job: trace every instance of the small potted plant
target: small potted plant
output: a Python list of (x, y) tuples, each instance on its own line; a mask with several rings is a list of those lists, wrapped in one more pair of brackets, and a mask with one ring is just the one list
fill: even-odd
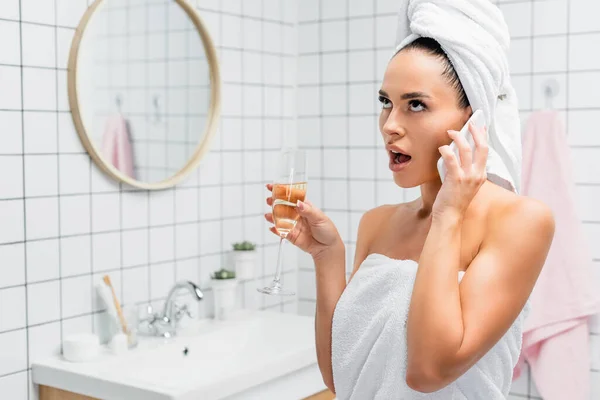
[(233, 244), (233, 255), (236, 275), (238, 279), (245, 280), (254, 278), (255, 261), (256, 257), (255, 244), (247, 241), (236, 243)]
[(220, 270), (216, 271), (212, 274), (211, 279), (214, 296), (214, 302), (215, 318), (221, 320), (226, 319), (235, 308), (236, 304), (237, 285), (236, 272), (222, 268)]

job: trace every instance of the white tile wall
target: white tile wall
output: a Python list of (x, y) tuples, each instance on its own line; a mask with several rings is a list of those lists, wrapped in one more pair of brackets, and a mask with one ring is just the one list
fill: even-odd
[(48, 240), (31, 241), (26, 243), (27, 271), (27, 282), (30, 283), (59, 279), (60, 272), (59, 247), (57, 238)]
[[(500, 4), (499, 7), (503, 14), (513, 16), (510, 18), (506, 19), (512, 37), (527, 37), (531, 35), (533, 27), (531, 22), (533, 3), (528, 1), (521, 2), (504, 4)], [(537, 21), (539, 13), (535, 13), (536, 21)], [(544, 22), (545, 18), (543, 18)]]
[[(0, 223), (12, 229), (0, 229), (0, 259), (11, 268), (0, 268), (0, 343), (23, 343), (0, 355), (0, 390), (15, 399), (35, 398), (35, 389), (28, 384), (27, 367), (36, 356), (52, 354), (66, 333), (97, 330), (99, 306), (94, 306), (92, 283), (108, 271), (125, 304), (160, 301), (174, 279), (197, 279), (208, 293), (198, 310), (202, 316), (210, 313), (211, 294), (206, 285), (210, 272), (229, 260), (224, 255), (231, 241), (247, 238), (260, 245), (257, 271), (266, 285), (274, 272), (277, 238), (264, 230), (264, 188), (276, 150), (284, 143), (285, 131), (297, 131), (299, 145), (308, 149), (311, 160), (309, 198), (332, 217), (347, 243), (350, 272), (358, 223), (363, 212), (378, 204), (407, 201), (419, 195), (417, 190), (400, 190), (391, 182), (380, 148), (375, 91), (387, 63), (395, 35), (397, 1), (389, 0), (367, 1), (345, 0), (326, 1), (240, 0), (194, 2), (218, 47), (223, 77), (223, 118), (216, 141), (196, 173), (176, 189), (150, 193), (128, 189), (107, 179), (87, 158), (72, 125), (66, 94), (66, 61), (73, 32), (89, 0), (7, 0), (0, 2), (0, 122), (3, 128), (0, 164), (13, 173), (0, 179)], [(542, 88), (548, 77), (558, 80), (561, 89), (552, 106), (563, 110), (573, 154), (580, 215), (591, 243), (600, 239), (600, 226), (597, 151), (600, 136), (593, 132), (600, 102), (593, 87), (600, 59), (589, 52), (598, 40), (592, 0), (520, 0), (500, 3), (513, 37), (510, 62), (523, 113), (546, 106)], [(300, 286), (299, 300), (281, 304), (277, 299), (254, 296), (254, 282), (244, 284), (243, 303), (309, 315), (314, 313), (314, 273), (309, 259), (287, 247), (285, 283)], [(539, 398), (528, 372), (513, 385), (512, 398)], [(600, 394), (600, 372), (593, 370), (592, 390)], [(299, 277), (294, 272), (294, 257), (299, 256)], [(600, 332), (595, 324), (590, 328), (594, 339)], [(41, 298), (57, 299), (42, 303)], [(597, 265), (600, 256), (593, 252)]]
[(12, 21), (0, 21), (0, 34), (4, 39), (0, 45), (0, 62), (3, 64), (7, 64), (20, 65), (20, 47), (21, 45), (19, 33), (19, 23)]
[(5, 267), (0, 269), (0, 287), (8, 287), (21, 285), (25, 283), (26, 276), (25, 273), (25, 247), (23, 243), (18, 243), (16, 244), (5, 244), (0, 247), (0, 259), (3, 260)]
[(3, 137), (5, 141), (5, 145), (2, 150), (2, 154), (18, 154), (22, 153), (22, 144), (23, 142), (21, 133), (22, 131), (22, 119), (19, 112), (9, 111), (2, 111), (0, 114), (0, 121), (5, 130)]
[(55, 67), (55, 53), (56, 49), (55, 42), (55, 33), (56, 29), (54, 27), (31, 24), (22, 24), (22, 30), (21, 34), (23, 51), (22, 56), (23, 65), (41, 67)]
[[(297, 299), (263, 298), (254, 289), (272, 279), (276, 258), (277, 238), (271, 238), (264, 220), (266, 190), (264, 184), (269, 178), (270, 166), (288, 131), (293, 132), (294, 111), (290, 100), (294, 97), (296, 48), (296, 1), (272, 0), (192, 1), (216, 44), (223, 74), (223, 118), (211, 150), (195, 173), (176, 188), (150, 193), (115, 183), (100, 171), (86, 154), (73, 127), (66, 90), (66, 64), (74, 31), (90, 0), (4, 0), (0, 2), (0, 104), (0, 168), (5, 172), (0, 179), (0, 298), (0, 389), (3, 398), (18, 400), (37, 398), (36, 388), (30, 384), (29, 367), (34, 359), (57, 353), (62, 337), (75, 332), (100, 332), (102, 307), (94, 292), (94, 283), (108, 273), (123, 304), (160, 304), (176, 279), (191, 279), (203, 287), (207, 297), (198, 309), (199, 316), (211, 315), (210, 273), (223, 266), (232, 266), (228, 254), (232, 241), (247, 239), (258, 243), (257, 282), (245, 282), (240, 289), (240, 305), (272, 308), (285, 312), (296, 312)], [(289, 286), (296, 287), (295, 250), (287, 248), (284, 279)], [(120, 27), (142, 30), (145, 19), (132, 19)], [(114, 47), (112, 55), (136, 54), (136, 48)], [(173, 36), (169, 48), (183, 51)]]
[[(299, 11), (298, 104), (298, 138), (300, 145), (308, 150), (317, 179), (311, 179), (307, 195), (310, 200), (321, 206), (336, 223), (346, 241), (351, 266), (358, 222), (364, 211), (380, 204), (408, 201), (419, 196), (418, 189), (400, 190), (390, 180), (386, 154), (382, 152), (377, 125), (378, 106), (376, 102), (376, 92), (394, 43), (397, 20), (397, 1), (390, 0), (364, 1), (346, 0), (334, 11), (335, 2), (313, 0), (303, 1)], [(550, 105), (558, 110), (566, 125), (577, 189), (578, 211), (591, 245), (595, 268), (600, 268), (600, 254), (597, 250), (600, 239), (600, 163), (600, 136), (594, 126), (600, 115), (600, 71), (600, 57), (593, 51), (599, 43), (597, 13), (600, 3), (590, 0), (510, 0), (494, 2), (499, 4), (511, 32), (510, 67), (524, 123), (531, 111), (544, 108), (548, 105), (543, 89), (548, 79), (557, 80), (559, 92)], [(300, 258), (299, 268), (300, 300), (298, 313), (314, 316), (314, 272), (310, 258)], [(510, 399), (540, 399), (528, 369), (513, 386)], [(592, 398), (600, 397), (600, 373), (596, 367), (592, 368)], [(597, 323), (591, 327), (592, 343), (600, 334), (600, 329)], [(596, 345), (591, 349), (597, 361)]]
[(21, 77), (21, 73), (18, 67), (8, 66), (0, 66), (0, 91), (4, 94), (0, 99), (0, 109), (7, 110), (16, 110), (20, 109), (21, 101), (21, 90), (20, 85)]
[(78, 195), (76, 196), (68, 196), (60, 198), (60, 235), (75, 235), (89, 233), (91, 230), (91, 214), (90, 195)]
[(0, 298), (1, 300), (0, 305), (2, 312), (3, 318), (0, 324), (4, 332), (25, 327), (27, 325), (26, 314), (26, 295), (24, 287), (14, 287), (6, 289), (1, 292)]

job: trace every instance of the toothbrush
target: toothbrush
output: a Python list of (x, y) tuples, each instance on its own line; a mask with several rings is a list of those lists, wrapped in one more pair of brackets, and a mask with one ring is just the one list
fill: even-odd
[(120, 305), (117, 298), (109, 276), (110, 275), (105, 275), (103, 278), (104, 283), (110, 288), (112, 294), (112, 298), (118, 317), (120, 321), (123, 333), (127, 335), (130, 340), (130, 333), (128, 328)]

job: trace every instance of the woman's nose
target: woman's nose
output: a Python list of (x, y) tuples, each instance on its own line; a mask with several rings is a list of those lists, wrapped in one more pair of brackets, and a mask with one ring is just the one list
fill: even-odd
[(404, 136), (404, 131), (396, 117), (395, 119), (393, 115), (394, 114), (390, 114), (387, 119), (383, 125), (382, 129), (382, 133), (391, 140), (396, 140), (398, 136)]

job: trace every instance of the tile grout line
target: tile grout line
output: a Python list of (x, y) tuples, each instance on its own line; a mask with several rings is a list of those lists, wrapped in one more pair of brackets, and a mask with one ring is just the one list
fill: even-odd
[[(185, 52), (187, 58), (190, 54), (191, 32), (186, 29), (185, 40), (186, 49)], [(174, 269), (174, 281), (183, 280), (181, 275), (180, 267), (180, 263), (175, 262), (173, 267)], [(175, 224), (178, 224), (177, 209), (177, 194), (181, 194), (179, 185), (177, 185), (177, 190), (175, 194), (174, 205), (174, 220)], [(190, 87), (190, 67), (187, 62), (184, 69), (186, 86)], [(184, 121), (186, 142), (190, 142), (189, 134), (190, 128), (189, 118), (185, 118)], [(186, 104), (186, 113), (189, 113), (190, 109), (190, 95), (189, 90), (185, 90)], [(175, 239), (174, 248), (174, 255), (177, 259), (177, 244)], [(186, 146), (186, 159), (190, 158), (189, 153), (188, 155), (189, 150)], [(177, 225), (175, 225), (175, 231), (174, 235), (177, 236)], [(191, 177), (188, 175), (187, 181), (188, 183)], [(199, 243), (200, 238), (198, 233), (197, 239)], [(197, 280), (193, 284), (198, 284)], [(197, 192), (197, 188), (194, 188), (193, 189)], [(197, 195), (195, 199), (199, 199)], [(193, 9), (195, 7), (191, 5)], [(197, 187), (197, 181), (196, 182), (196, 187)]]
[(19, 29), (20, 77), (21, 111), (20, 109), (21, 118), (22, 174), (23, 208), (23, 239), (25, 243), (23, 247), (24, 259), (24, 272), (25, 312), (26, 360), (26, 384), (27, 388), (26, 391), (28, 400), (31, 396), (30, 389), (29, 378), (30, 362), (30, 349), (29, 306), (29, 296), (27, 263), (28, 259), (27, 254), (27, 210), (25, 197), (26, 191), (25, 150), (25, 141), (24, 136), (25, 130), (24, 107), (24, 79), (23, 56), (23, 24), (22, 20), (23, 0), (19, 0)]
[[(93, 312), (95, 297), (94, 295), (95, 291), (93, 279), (94, 273), (94, 246), (93, 213), (93, 164), (88, 153), (88, 190), (87, 197), (88, 195), (89, 219), (89, 232), (90, 260), (89, 273), (91, 277), (90, 288), (91, 306)], [(91, 319), (91, 329), (93, 333), (96, 333), (96, 322), (94, 316)]]
[[(202, 175), (201, 171), (202, 165), (200, 164), (196, 169), (196, 186), (195, 184), (196, 199), (197, 207), (196, 205), (197, 219), (199, 222), (201, 213), (201, 197)], [(198, 252), (201, 253), (202, 251), (202, 224), (198, 222), (197, 225), (197, 232)], [(202, 257), (198, 257), (196, 267), (197, 284), (201, 285), (200, 279), (202, 276)], [(203, 305), (199, 303), (196, 308), (199, 316)], [(193, 3), (193, 7), (196, 12), (197, 9), (197, 3)], [(211, 150), (207, 155), (214, 154)], [(210, 78), (210, 72), (209, 75)]]
[[(261, 72), (260, 76), (261, 88), (261, 108), (260, 112), (261, 118), (261, 148), (262, 146), (261, 155), (262, 153), (261, 162), (261, 175), (265, 181), (267, 179), (264, 175), (266, 165), (265, 160), (265, 153), (264, 149), (265, 145), (265, 122), (266, 108), (265, 104), (266, 100), (266, 89), (264, 86), (265, 79), (264, 56), (261, 56), (260, 60)], [(259, 298), (256, 305), (259, 309), (264, 310), (266, 306), (266, 300), (264, 296), (258, 296)], [(264, 24), (260, 23), (260, 30), (261, 43), (260, 47), (264, 51), (264, 37), (265, 33)], [(262, 276), (266, 276), (266, 255), (264, 250), (262, 253)], [(264, 15), (264, 0), (258, 0), (257, 3), (260, 3), (260, 7), (261, 19)], [(263, 244), (266, 240), (266, 234), (264, 230), (261, 232)], [(264, 278), (258, 282), (260, 287), (262, 287), (264, 282)]]
[[(239, 54), (241, 72), (240, 70), (241, 81), (244, 81), (245, 70), (244, 65), (244, 55), (245, 51), (243, 31), (244, 21), (247, 16), (244, 12), (244, 4), (240, 3), (241, 11), (240, 19), (242, 27), (239, 32), (240, 49)], [(241, 90), (242, 98), (240, 104), (240, 113), (242, 116), (240, 126), (240, 133), (242, 137), (242, 147), (240, 152), (241, 156), (241, 166), (245, 165), (245, 162), (247, 155), (243, 146), (245, 134), (245, 104), (244, 97), (245, 89), (242, 85)], [(242, 215), (246, 215), (245, 183), (240, 184), (241, 190), (241, 203)], [(242, 308), (246, 307), (246, 286), (241, 286), (241, 291), (243, 294), (240, 300)], [(246, 228), (245, 217), (241, 217), (241, 221), (243, 237), (247, 236)], [(244, 167), (241, 167), (241, 178), (242, 182), (245, 182), (246, 171)], [(235, 264), (233, 260), (232, 262), (234, 265), (230, 268), (235, 271)]]
[[(351, 115), (350, 97), (349, 92), (351, 87), (350, 84), (350, 55), (351, 51), (350, 46), (350, 0), (346, 0), (346, 13), (344, 21), (345, 23), (345, 65), (346, 79), (344, 83), (346, 91), (346, 102), (345, 106), (347, 115)], [(347, 198), (346, 199), (348, 208), (352, 209), (351, 203), (352, 201), (352, 189), (350, 171), (351, 171), (350, 148), (349, 150), (350, 136), (349, 129), (350, 117), (346, 117), (346, 141), (347, 145), (345, 150), (346, 156), (346, 180), (345, 178)], [(350, 258), (348, 241), (353, 239), (350, 236), (350, 228), (352, 225), (352, 214), (350, 211), (346, 216), (347, 229), (345, 233), (346, 237), (345, 245), (344, 264), (344, 270), (346, 274), (347, 272)]]
[[(290, 140), (287, 133), (285, 129), (285, 125), (282, 121), (278, 133), (282, 147), (290, 144)], [(283, 87), (279, 87), (280, 96), (280, 100), (279, 104), (280, 110), (280, 115), (284, 115), (285, 106), (284, 91)], [(285, 27), (281, 26), (280, 29), (280, 51), (282, 55), (284, 53), (285, 43), (285, 30), (284, 32)], [(280, 64), (279, 68), (280, 76), (280, 83), (284, 82), (283, 81), (284, 71), (284, 64), (282, 59), (280, 57)], [(280, 297), (278, 307), (280, 312), (284, 313), (284, 303), (283, 298)], [(279, 9), (280, 10), (279, 17), (281, 19), (283, 14), (282, 9), (284, 6), (281, 2)], [(285, 285), (285, 279), (284, 274), (281, 274), (281, 280), (283, 285)], [(264, 17), (264, 5), (262, 6)], [(293, 249), (292, 246), (288, 246), (288, 248)], [(282, 270), (285, 268), (282, 264)], [(290, 252), (288, 249), (288, 255)]]
[[(318, 35), (318, 46), (317, 50), (318, 54), (318, 66), (319, 70), (317, 79), (319, 84), (318, 90), (319, 102), (319, 126), (321, 154), (321, 165), (323, 169), (325, 166), (325, 148), (324, 135), (325, 137), (323, 116), (324, 112), (323, 97), (323, 88), (321, 84), (323, 80), (323, 75), (324, 71), (323, 64), (323, 28), (322, 24), (323, 6), (323, 0), (318, 0), (318, 23), (317, 27)], [(325, 192), (325, 181), (321, 181), (321, 208), (325, 210), (326, 197)], [(315, 279), (315, 285), (316, 283), (316, 277)]]
[[(59, 277), (58, 281), (59, 287), (59, 314), (60, 322), (59, 326), (60, 348), (62, 354), (62, 345), (64, 336), (63, 321), (64, 310), (63, 309), (63, 287), (62, 264), (62, 250), (61, 245), (62, 241), (61, 236), (62, 231), (61, 218), (61, 191), (60, 168), (59, 133), (60, 130), (58, 114), (56, 114), (56, 122), (57, 132), (56, 136), (57, 144), (57, 153), (56, 157), (57, 173), (57, 219), (58, 237), (57, 241), (58, 247), (58, 273)], [(55, 26), (54, 31), (54, 58), (55, 66), (58, 66), (58, 29), (56, 26), (58, 23), (57, 0), (53, 0), (54, 12), (54, 22)], [(56, 109), (59, 109), (59, 87), (58, 83), (59, 79), (59, 73), (57, 68), (55, 75), (55, 93)]]
[[(165, 121), (165, 141), (166, 163), (169, 167), (169, 161), (168, 150), (170, 143), (168, 138), (170, 133), (169, 128), (169, 104), (170, 94), (169, 89), (173, 89), (169, 87), (169, 62), (167, 62), (165, 68), (167, 77), (166, 78), (167, 85), (166, 92), (165, 111), (164, 109)], [(173, 198), (172, 211), (173, 224), (172, 233), (173, 257), (177, 260), (177, 214), (176, 210), (177, 206), (177, 196), (179, 189), (179, 185), (175, 185), (172, 189)], [(167, 27), (167, 32), (172, 33), (177, 30), (170, 30), (171, 26), (169, 22), (169, 16), (172, 10), (169, 6), (173, 7), (174, 3), (169, 3), (166, 8), (165, 17), (165, 23)], [(178, 273), (177, 275), (178, 263), (174, 262), (172, 265), (173, 270), (172, 273), (174, 283), (177, 283)], [(188, 36), (186, 32), (185, 40), (186, 48), (185, 52), (189, 56), (189, 44), (187, 40)], [(168, 44), (170, 40), (166, 40), (167, 47), (166, 54), (170, 61), (169, 47)], [(186, 98), (189, 98), (189, 90), (185, 91)], [(186, 124), (189, 119), (189, 116), (184, 119)], [(167, 170), (164, 175), (167, 175), (169, 171)], [(187, 139), (187, 128), (186, 130), (186, 141)], [(185, 106), (189, 105), (189, 100)], [(188, 77), (186, 73), (186, 82)]]
[[(147, 249), (146, 253), (147, 261), (146, 259), (147, 266), (144, 271), (147, 279), (147, 294), (145, 300), (147, 306), (151, 306), (151, 272), (150, 268), (152, 255), (152, 243), (151, 238), (152, 234), (151, 197), (151, 191), (147, 189), (145, 193), (147, 220), (147, 236), (146, 234)], [(145, 9), (145, 33), (147, 38), (150, 34), (148, 27), (150, 23), (150, 7), (146, 6)], [(146, 63), (145, 91), (147, 96), (150, 84), (149, 79), (150, 63)], [(144, 40), (146, 57), (150, 51), (150, 45), (148, 40)], [(146, 156), (148, 161), (150, 158), (150, 151), (149, 147), (146, 147)], [(146, 126), (148, 130), (149, 121), (147, 119)], [(125, 286), (123, 281), (122, 285)]]
[[(223, 23), (224, 15), (222, 2), (219, 2), (218, 16), (219, 18), (219, 41), (216, 49), (219, 59), (223, 60), (223, 32), (224, 34)], [(224, 179), (225, 162), (222, 154), (219, 160), (220, 174), (219, 194), (222, 206), (224, 197), (224, 188), (222, 184)], [(218, 246), (220, 250), (223, 253), (225, 233), (224, 232), (224, 222), (223, 217), (224, 211), (221, 205), (219, 223), (219, 242)], [(219, 148), (223, 150), (224, 145), (223, 136), (223, 113), (221, 116), (219, 123), (220, 144)], [(223, 266), (225, 258), (223, 254), (221, 253), (219, 263)], [(240, 114), (240, 118), (244, 117)]]
[[(379, 83), (380, 78), (378, 74), (377, 56), (377, 50), (375, 50), (377, 46), (376, 29), (375, 23), (373, 23), (373, 38), (372, 42), (373, 62), (373, 76), (375, 83)], [(374, 161), (373, 179), (374, 183), (374, 197), (375, 205), (379, 204), (379, 197), (377, 181), (377, 177), (378, 161), (377, 163), (378, 157), (377, 150), (380, 146), (373, 145)], [(377, 111), (371, 120), (376, 136), (379, 129), (377, 115)], [(377, 3), (376, 0), (373, 4), (373, 12), (375, 16), (377, 13)]]

